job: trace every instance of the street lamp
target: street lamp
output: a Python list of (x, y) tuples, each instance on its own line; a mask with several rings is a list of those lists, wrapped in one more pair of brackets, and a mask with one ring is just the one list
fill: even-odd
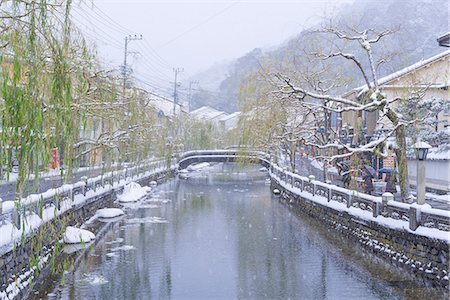
[(424, 142), (418, 140), (413, 146), (415, 151), (417, 162), (416, 186), (417, 194), (417, 204), (421, 205), (425, 204), (426, 176), (426, 171), (425, 162), (428, 152), (431, 147), (428, 143)]

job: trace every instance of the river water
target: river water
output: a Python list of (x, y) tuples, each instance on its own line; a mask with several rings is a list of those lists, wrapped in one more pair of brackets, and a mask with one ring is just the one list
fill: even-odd
[(49, 278), (44, 289), (41, 284), (32, 294), (32, 299), (203, 299), (398, 299), (431, 296), (436, 299), (441, 296), (400, 274), (341, 238), (311, 218), (291, 209), (272, 196), (266, 181), (268, 173), (260, 171), (258, 166), (244, 167), (234, 164), (217, 164), (198, 172), (188, 180), (174, 179), (157, 187), (149, 201), (125, 208), (126, 216), (117, 222), (111, 223), (106, 232), (90, 249), (80, 256), (74, 270), (65, 272), (63, 285), (61, 276)]

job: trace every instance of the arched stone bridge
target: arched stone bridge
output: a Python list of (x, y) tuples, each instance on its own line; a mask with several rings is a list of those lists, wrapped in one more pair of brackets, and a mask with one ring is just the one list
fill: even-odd
[(251, 163), (255, 163), (260, 164), (265, 167), (269, 168), (270, 164), (268, 156), (266, 153), (260, 151), (248, 150), (200, 150), (196, 151), (191, 151), (183, 153), (178, 160), (178, 164), (180, 169), (184, 169), (190, 165), (203, 162), (231, 162), (242, 161), (244, 160)]

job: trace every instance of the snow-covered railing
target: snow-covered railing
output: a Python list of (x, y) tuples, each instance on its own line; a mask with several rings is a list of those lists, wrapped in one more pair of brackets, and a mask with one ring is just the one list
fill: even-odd
[(8, 201), (8, 205), (6, 205), (6, 209), (1, 210), (4, 206), (0, 198), (0, 227), (8, 221), (20, 230), (24, 222), (30, 215), (34, 214), (43, 220), (48, 219), (43, 216), (44, 211), (48, 213), (51, 207), (57, 215), (67, 210), (67, 204), (71, 207), (76, 204), (75, 198), (79, 195), (85, 197), (90, 193), (95, 196), (100, 188), (103, 192), (107, 186), (116, 189), (113, 191), (119, 191), (128, 182), (139, 178), (145, 173), (162, 169), (166, 167), (166, 161), (157, 160), (143, 163), (117, 171), (112, 171), (93, 178), (81, 178), (84, 179), (73, 184), (67, 184), (57, 188), (50, 189), (45, 192), (38, 194), (32, 194), (22, 199), (17, 205), (12, 201)]
[(225, 149), (223, 150), (200, 150), (188, 151), (180, 154), (178, 159), (178, 163), (180, 168), (184, 168), (191, 164), (195, 163), (204, 162), (227, 162), (236, 161), (236, 159), (242, 159), (250, 161), (256, 160), (267, 167), (270, 165), (269, 159), (268, 155), (264, 152), (259, 151), (255, 150), (233, 150)]
[[(450, 231), (450, 212), (445, 210), (434, 209), (427, 205), (408, 204), (395, 201), (391, 193), (385, 193), (380, 197), (370, 195), (356, 191), (347, 189), (315, 180), (314, 176), (304, 177), (286, 170), (275, 164), (271, 164), (270, 171), (271, 177), (294, 194), (312, 199), (321, 199), (325, 202), (330, 203), (330, 207), (343, 210), (351, 211), (356, 215), (369, 216), (374, 220), (388, 219), (404, 221), (408, 223), (410, 231), (415, 231), (420, 227), (430, 228), (442, 231)], [(340, 205), (332, 205), (332, 203), (340, 203)]]

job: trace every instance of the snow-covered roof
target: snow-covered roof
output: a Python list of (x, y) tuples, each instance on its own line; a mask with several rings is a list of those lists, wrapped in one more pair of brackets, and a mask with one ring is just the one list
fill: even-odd
[(239, 115), (242, 113), (238, 112), (234, 112), (234, 113), (227, 115), (225, 115), (219, 118), (219, 121), (221, 121), (225, 122), (231, 119), (239, 117)]
[(421, 149), (425, 148), (428, 149), (432, 148), (431, 145), (430, 145), (427, 143), (423, 141), (418, 141), (412, 146), (417, 149), (417, 148), (421, 148)]
[(443, 149), (439, 147), (435, 148), (430, 148), (427, 156), (427, 160), (450, 160), (450, 150), (449, 148), (445, 149)]
[[(155, 108), (158, 112), (162, 111), (165, 116), (173, 116), (174, 104), (173, 100), (168, 99), (157, 95), (152, 94), (148, 94), (148, 98), (151, 102), (149, 104)], [(176, 105), (175, 103), (175, 113), (178, 114), (183, 111), (181, 105), (177, 103)]]
[[(450, 55), (450, 50), (447, 50), (425, 60), (421, 60), (418, 62), (391, 74), (381, 78), (378, 81), (378, 85), (384, 85), (409, 73), (415, 71)], [(354, 92), (362, 92), (367, 90), (367, 84), (359, 87), (352, 90), (344, 95), (344, 97)]]
[(220, 111), (208, 106), (204, 106), (190, 113), (191, 117), (197, 119), (197, 120), (208, 121), (222, 117), (228, 114), (224, 113), (226, 112)]

